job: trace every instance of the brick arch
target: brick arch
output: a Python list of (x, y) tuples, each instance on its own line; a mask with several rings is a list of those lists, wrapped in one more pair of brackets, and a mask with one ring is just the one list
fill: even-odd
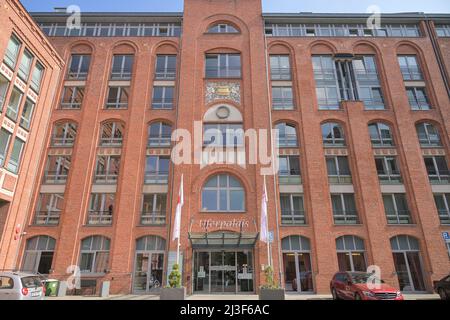
[(278, 40), (271, 42), (268, 47), (268, 50), (269, 54), (288, 54), (292, 56), (294, 56), (295, 50), (290, 43), (281, 40)]
[(359, 40), (353, 44), (353, 52), (356, 54), (374, 54), (378, 56), (381, 56), (381, 52), (378, 46), (374, 43), (364, 40)]
[(60, 124), (66, 123), (68, 122), (73, 123), (77, 125), (78, 128), (79, 126), (79, 121), (74, 119), (65, 117), (66, 118), (59, 119), (52, 122), (52, 128), (57, 125)]
[(220, 14), (214, 14), (205, 18), (199, 25), (198, 28), (199, 28), (198, 33), (201, 34), (207, 32), (208, 28), (215, 23), (226, 22), (231, 24), (235, 27), (240, 31), (240, 34), (244, 34), (248, 35), (249, 33), (249, 29), (247, 24), (243, 20), (238, 17), (234, 15), (226, 14), (218, 13)]
[[(205, 33), (208, 33), (209, 29), (216, 25), (221, 24), (226, 24), (230, 25), (235, 28), (238, 32), (239, 33), (237, 34), (242, 33), (241, 29), (236, 23), (231, 21), (227, 19), (218, 19), (220, 20), (216, 20), (208, 25), (205, 30)], [(236, 34), (235, 32), (234, 34)]]
[(309, 51), (310, 49), (311, 54), (334, 54), (338, 51), (336, 47), (332, 42), (325, 40), (317, 40), (312, 42), (309, 46)]
[(342, 120), (334, 118), (329, 118), (322, 121), (321, 120), (320, 126), (322, 130), (322, 126), (329, 123), (335, 123), (339, 125), (343, 131), (344, 135), (344, 139), (347, 140), (348, 136), (347, 124)]
[(242, 52), (240, 49), (234, 48), (230, 46), (224, 46), (222, 47), (217, 47), (206, 49), (204, 53), (207, 54), (228, 53), (242, 54)]
[(165, 40), (158, 43), (154, 46), (152, 50), (152, 54), (177, 54), (179, 53), (179, 49), (178, 44), (173, 41), (169, 40)]
[(73, 42), (67, 49), (70, 53), (89, 54), (93, 54), (95, 51), (95, 45), (91, 42), (88, 40), (78, 40), (80, 41)]
[(147, 122), (147, 127), (149, 127), (154, 124), (159, 123), (163, 123), (169, 125), (173, 128), (174, 127), (174, 123), (171, 121), (167, 119), (163, 118), (155, 118), (157, 119), (153, 119)]
[(112, 49), (111, 47), (112, 54), (132, 54), (136, 55), (139, 50), (138, 47), (134, 42), (126, 40), (121, 40), (113, 44)]

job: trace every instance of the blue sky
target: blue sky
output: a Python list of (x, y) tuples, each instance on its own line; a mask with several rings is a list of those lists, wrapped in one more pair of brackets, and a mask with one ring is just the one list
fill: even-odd
[[(263, 0), (263, 8), (264, 12), (356, 12), (364, 13), (370, 5), (375, 5), (379, 6), (382, 12), (417, 12), (440, 13), (450, 13), (450, 0), (312, 0)], [(122, 0), (21, 0), (22, 2), (29, 11), (53, 11), (53, 7), (65, 7), (74, 4), (79, 5), (82, 11), (100, 11), (104, 12), (117, 11), (178, 12), (183, 10), (183, 0), (130, 0), (126, 1)]]

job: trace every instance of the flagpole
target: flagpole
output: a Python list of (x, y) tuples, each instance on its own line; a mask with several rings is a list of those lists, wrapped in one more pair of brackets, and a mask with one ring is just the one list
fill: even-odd
[[(270, 266), (272, 265), (271, 261), (270, 252), (270, 239), (268, 238), (269, 236), (268, 218), (268, 214), (265, 215), (266, 224), (266, 228), (265, 233), (266, 231), (267, 247), (267, 252), (268, 266)], [(266, 175), (264, 175), (264, 192), (266, 199), (266, 205), (267, 207), (268, 198), (267, 194), (266, 181)]]

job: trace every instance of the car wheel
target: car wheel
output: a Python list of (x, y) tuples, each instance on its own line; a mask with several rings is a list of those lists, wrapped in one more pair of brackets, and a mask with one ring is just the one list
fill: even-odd
[(331, 291), (333, 299), (334, 300), (340, 300), (340, 299), (335, 289), (333, 288)]
[(362, 300), (362, 298), (360, 294), (358, 293), (356, 293), (355, 296), (355, 300)]
[(450, 298), (448, 297), (447, 296), (447, 295), (444, 289), (440, 288), (438, 291), (439, 297), (440, 295), (441, 300), (447, 300)]

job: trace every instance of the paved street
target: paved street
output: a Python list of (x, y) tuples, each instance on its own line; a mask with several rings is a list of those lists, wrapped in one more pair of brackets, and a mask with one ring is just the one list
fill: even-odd
[[(159, 300), (159, 296), (155, 295), (115, 295), (107, 298), (93, 297), (70, 296), (62, 297), (48, 297), (47, 300)], [(258, 300), (258, 295), (192, 295), (187, 298), (187, 300), (224, 300), (241, 301)], [(310, 295), (288, 294), (286, 296), (286, 300), (331, 300), (331, 295)], [(404, 294), (405, 300), (439, 300), (439, 296), (436, 294), (409, 294), (405, 295)]]

